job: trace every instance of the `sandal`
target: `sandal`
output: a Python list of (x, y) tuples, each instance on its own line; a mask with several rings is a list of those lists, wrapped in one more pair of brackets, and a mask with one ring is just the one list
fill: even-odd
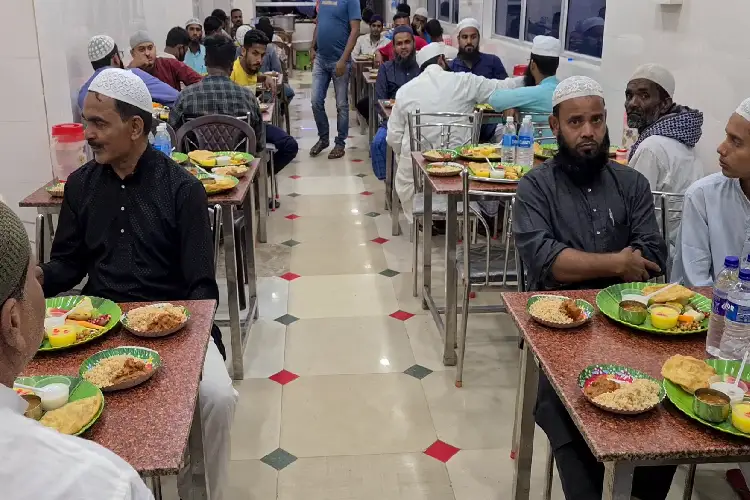
[(345, 154), (345, 150), (344, 146), (336, 145), (330, 152), (328, 156), (328, 159), (335, 159), (342, 158)]
[(314, 157), (319, 155), (324, 149), (328, 148), (329, 144), (329, 142), (328, 141), (324, 141), (320, 138), (316, 143), (311, 149), (310, 152), (310, 156)]

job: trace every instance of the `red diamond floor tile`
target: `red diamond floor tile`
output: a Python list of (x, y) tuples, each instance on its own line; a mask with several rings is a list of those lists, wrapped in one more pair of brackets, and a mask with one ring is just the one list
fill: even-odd
[(378, 237), (372, 240), (371, 241), (378, 244), (383, 244), (389, 241), (388, 239), (380, 237)]
[(451, 459), (454, 455), (460, 451), (460, 449), (438, 440), (434, 443), (424, 451), (425, 454), (438, 460), (444, 463)]
[(284, 217), (289, 220), (294, 220), (300, 218), (300, 216), (295, 214), (290, 214)]
[(291, 272), (287, 272), (279, 277), (288, 281), (292, 281), (298, 278), (300, 278), (300, 275)]
[(269, 379), (278, 383), (281, 385), (285, 385), (299, 378), (299, 376), (293, 373), (286, 370), (282, 370), (277, 373), (269, 377)]
[(301, 178), (301, 176), (297, 175), (293, 175), (289, 176), (290, 179), (294, 179), (295, 180)]
[(414, 314), (401, 310), (399, 310), (395, 312), (389, 315), (389, 316), (393, 318), (401, 321), (405, 321), (413, 317), (415, 315)]
[(364, 191), (360, 193), (361, 195), (368, 196), (372, 195), (373, 193), (368, 191)]
[(355, 163), (361, 163), (365, 160), (359, 159), (352, 159), (351, 161)]

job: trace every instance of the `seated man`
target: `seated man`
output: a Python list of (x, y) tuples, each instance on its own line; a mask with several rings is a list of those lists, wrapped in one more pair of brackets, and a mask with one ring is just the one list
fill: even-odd
[(390, 42), (383, 36), (383, 18), (379, 15), (372, 15), (369, 26), (370, 28), (369, 33), (363, 34), (359, 36), (352, 52), (352, 60), (366, 56), (373, 56), (376, 50)]
[[(377, 50), (375, 52), (375, 60), (377, 65), (379, 65), (386, 61), (389, 61), (395, 58), (394, 49), (392, 41), (385, 44)], [(401, 26), (410, 27), (409, 14), (399, 11), (393, 16), (393, 21), (394, 29), (392, 33), (392, 37), (395, 36), (395, 28)], [(421, 37), (415, 35), (415, 51), (418, 51), (427, 46), (427, 42)]]
[[(666, 263), (667, 250), (656, 220), (653, 201), (647, 180), (637, 171), (609, 160), (609, 145), (603, 89), (589, 77), (575, 76), (560, 82), (553, 95), (553, 114), (548, 121), (558, 140), (559, 152), (555, 157), (530, 171), (519, 181), (514, 209), (513, 228), (517, 249), (527, 270), (530, 290), (602, 288), (618, 282), (645, 281), (660, 274)], [(569, 500), (598, 500), (602, 498), (604, 467), (595, 458), (542, 371), (540, 375), (535, 415), (536, 421), (549, 438), (565, 496)], [(635, 469), (632, 495), (642, 500), (663, 500), (669, 491), (675, 467), (639, 467)]]
[(432, 41), (431, 43), (439, 43), (443, 45), (446, 59), (451, 60), (457, 58), (458, 49), (452, 46), (445, 45), (444, 40), (444, 31), (438, 19), (430, 19), (425, 25), (425, 33), (430, 37)]
[(161, 57), (176, 59), (179, 61), (184, 62), (190, 42), (190, 37), (186, 29), (179, 26), (176, 26), (169, 30), (166, 37), (164, 53), (158, 56)]
[[(675, 88), (674, 76), (665, 68), (657, 64), (646, 64), (637, 68), (627, 85), (625, 93), (625, 108), (627, 115), (628, 126), (638, 130), (639, 136), (630, 151), (629, 166), (642, 173), (648, 180), (652, 191), (683, 194), (688, 187), (704, 175), (703, 166), (694, 148), (702, 134), (703, 114), (699, 111), (674, 103), (672, 99)], [(678, 211), (670, 213), (670, 243), (675, 244), (680, 220), (680, 203), (673, 202), (671, 208)]]
[[(395, 98), (397, 92), (403, 85), (417, 76), (420, 72), (414, 49), (414, 38), (411, 28), (404, 26), (399, 26), (394, 32), (393, 42), (396, 52), (395, 60), (384, 63), (379, 70), (375, 86), (375, 98), (379, 100)], [(383, 120), (371, 143), (371, 159), (374, 173), (379, 180), (384, 180), (386, 176), (386, 157), (387, 145), (386, 141), (387, 127), (387, 121)], [(369, 111), (369, 99), (366, 103), (358, 102), (357, 107), (361, 114), (363, 107)], [(367, 112), (364, 116), (368, 119), (377, 119), (377, 117), (369, 117)]]
[[(0, 201), (0, 420), (3, 430), (0, 440), (0, 454), (6, 463), (3, 473), (3, 497), (10, 499), (27, 498), (96, 500), (107, 498), (122, 500), (148, 500), (154, 498), (134, 469), (118, 456), (93, 441), (63, 434), (41, 425), (23, 415), (28, 404), (12, 389), (13, 383), (36, 353), (44, 334), (45, 301), (42, 289), (35, 277), (36, 264), (23, 223), (11, 209)], [(34, 473), (44, 463), (44, 474)]]
[[(413, 222), (412, 207), (414, 192), (414, 184), (408, 123), (409, 114), (419, 109), (422, 113), (445, 112), (472, 114), (476, 103), (485, 102), (495, 90), (522, 85), (523, 79), (490, 80), (470, 73), (457, 73), (451, 72), (445, 59), (443, 46), (438, 43), (432, 43), (416, 54), (416, 58), (421, 74), (402, 86), (396, 94), (396, 101), (388, 124), (387, 139), (398, 159), (398, 167), (394, 184), (408, 222)], [(467, 128), (456, 128), (451, 131), (449, 147), (453, 148), (467, 143), (472, 136)], [(432, 145), (424, 147), (440, 147), (440, 129), (426, 127), (420, 135)]]
[[(47, 298), (67, 291), (88, 277), (83, 293), (119, 302), (209, 299), (218, 300), (219, 294), (214, 272), (213, 244), (207, 208), (207, 197), (201, 182), (147, 142), (152, 120), (151, 98), (144, 83), (130, 71), (110, 68), (101, 72), (92, 82), (84, 102), (83, 114), (86, 138), (95, 158), (77, 170), (67, 179), (58, 225), (51, 250), (51, 260), (35, 270)], [(230, 430), (238, 397), (222, 358), (221, 332), (215, 325), (212, 332), (214, 340), (208, 344), (200, 387), (201, 414), (205, 433), (206, 469), (212, 498), (220, 498), (227, 482), (227, 469), (230, 457)], [(189, 498), (189, 473), (177, 478), (181, 498)]]
[[(419, 36), (425, 39), (428, 45), (433, 41), (430, 36), (427, 32), (425, 28), (429, 15), (427, 9), (422, 7), (416, 9), (414, 15), (412, 19), (411, 27), (414, 32), (415, 36)], [(436, 42), (440, 42), (442, 40), (433, 40)]]
[(722, 268), (725, 256), (740, 256), (743, 260), (750, 251), (746, 243), (747, 239), (746, 228), (750, 213), (750, 99), (746, 99), (730, 117), (725, 129), (726, 137), (717, 150), (722, 171), (702, 178), (690, 186), (685, 193), (681, 226), (678, 234), (675, 259), (671, 276), (672, 280), (684, 279), (686, 286), (711, 286)]
[[(84, 99), (87, 94), (90, 83), (104, 69), (112, 67), (123, 69), (124, 67), (117, 45), (111, 37), (104, 35), (96, 35), (90, 39), (88, 46), (88, 57), (95, 72), (80, 89), (77, 101), (80, 110), (82, 110)], [(130, 70), (145, 83), (154, 101), (171, 107), (177, 99), (179, 92), (160, 80), (139, 69), (135, 68)]]
[[(277, 46), (273, 41), (275, 36), (273, 27), (267, 17), (261, 17), (256, 26), (256, 29), (264, 33), (269, 41), (266, 51), (261, 63), (260, 74), (271, 72), (281, 75), (286, 74), (281, 57), (278, 53), (285, 54), (284, 50)], [(283, 90), (288, 101), (294, 99), (295, 93), (291, 86), (286, 81), (283, 85)]]
[(130, 38), (131, 54), (133, 58), (130, 64), (130, 68), (138, 68), (166, 83), (179, 92), (183, 86), (187, 86), (201, 81), (201, 76), (188, 66), (182, 62), (175, 59), (157, 57), (153, 39), (144, 31), (138, 31)]
[(190, 38), (187, 51), (184, 58), (185, 63), (200, 75), (205, 75), (207, 71), (205, 65), (205, 49), (202, 44), (203, 34), (203, 26), (197, 18), (192, 18), (186, 22), (185, 28)]

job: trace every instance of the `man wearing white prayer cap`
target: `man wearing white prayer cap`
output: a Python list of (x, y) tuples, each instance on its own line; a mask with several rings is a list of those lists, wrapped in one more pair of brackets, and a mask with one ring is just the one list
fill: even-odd
[[(123, 68), (122, 55), (113, 39), (106, 35), (96, 35), (90, 39), (88, 46), (88, 56), (95, 72), (80, 89), (77, 101), (79, 110), (83, 109), (84, 101), (91, 83), (105, 68)], [(145, 83), (154, 102), (160, 103), (171, 107), (176, 100), (179, 93), (174, 89), (160, 80), (137, 68), (130, 70)]]
[[(609, 144), (603, 88), (595, 81), (585, 76), (574, 76), (561, 81), (552, 95), (553, 113), (548, 123), (558, 139), (559, 150), (555, 156), (522, 177), (518, 184), (513, 216), (513, 229), (518, 253), (526, 268), (531, 291), (546, 290), (602, 288), (613, 284), (647, 280), (662, 274), (667, 262), (667, 248), (656, 220), (653, 199), (648, 182), (642, 174), (609, 159)], [(566, 500), (601, 500), (603, 491), (604, 466), (596, 459), (544, 374), (540, 373), (535, 415), (536, 422), (549, 438)], [(634, 472), (632, 495), (642, 500), (665, 500), (676, 467), (637, 467)]]
[(166, 83), (179, 92), (183, 86), (188, 86), (201, 80), (201, 75), (183, 62), (176, 59), (162, 57), (158, 57), (152, 37), (145, 30), (139, 30), (130, 37), (131, 55), (133, 59), (130, 64), (130, 68), (138, 68)]
[(430, 36), (426, 34), (425, 30), (425, 26), (428, 20), (429, 15), (427, 9), (421, 7), (416, 9), (412, 18), (411, 25), (415, 35), (424, 38), (429, 44), (431, 41)]
[(202, 43), (203, 39), (203, 26), (198, 18), (192, 18), (186, 22), (185, 27), (191, 40), (188, 45), (188, 50), (185, 56), (184, 63), (201, 75), (205, 75), (207, 71), (205, 63), (205, 48)]
[[(51, 259), (37, 270), (46, 298), (66, 292), (88, 277), (82, 293), (121, 302), (158, 302), (204, 299), (218, 301), (219, 295), (215, 276), (212, 238), (207, 209), (207, 196), (201, 182), (173, 161), (169, 155), (149, 145), (148, 137), (152, 122), (152, 102), (146, 84), (132, 72), (116, 68), (106, 68), (93, 79), (84, 100), (83, 114), (85, 137), (95, 157), (68, 177), (56, 235), (51, 250)], [(222, 357), (223, 346), (220, 330), (214, 325), (204, 359), (199, 402), (205, 437), (206, 469), (211, 498), (222, 499), (230, 455), (230, 431), (238, 396), (233, 387)], [(187, 466), (178, 476), (178, 490), (182, 499), (191, 497), (189, 474)]]
[[(675, 79), (668, 69), (658, 64), (645, 64), (636, 68), (627, 85), (625, 93), (625, 107), (629, 127), (637, 129), (640, 136), (630, 150), (629, 165), (646, 176), (653, 191), (681, 194), (694, 182), (704, 176), (704, 168), (695, 148), (702, 134), (703, 115), (700, 111), (674, 103)], [(670, 242), (674, 244), (680, 222), (680, 202), (675, 202), (671, 204), (669, 224)]]
[[(414, 186), (411, 163), (411, 154), (408, 130), (408, 115), (418, 109), (423, 113), (440, 112), (449, 112), (471, 114), (476, 104), (486, 101), (494, 90), (502, 88), (511, 88), (522, 85), (522, 78), (499, 80), (492, 80), (469, 73), (457, 73), (450, 71), (444, 53), (444, 46), (439, 43), (431, 43), (417, 53), (416, 59), (422, 73), (402, 86), (396, 94), (396, 102), (389, 120), (386, 139), (393, 149), (399, 159), (399, 166), (395, 181), (395, 186), (407, 218), (411, 223), (413, 210)], [(447, 147), (452, 148), (465, 144), (471, 140), (471, 130), (464, 128), (457, 128), (451, 131), (447, 144), (441, 144), (441, 135), (439, 127), (433, 130), (429, 128), (423, 129), (423, 136), (429, 144), (424, 144), (426, 149)]]

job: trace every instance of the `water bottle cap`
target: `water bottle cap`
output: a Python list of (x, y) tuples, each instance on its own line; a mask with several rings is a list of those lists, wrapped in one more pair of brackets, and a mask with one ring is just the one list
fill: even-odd
[(741, 269), (739, 272), (739, 279), (745, 281), (750, 281), (750, 269)]
[(739, 267), (739, 257), (735, 256), (727, 256), (726, 258), (725, 256), (724, 266), (730, 268), (734, 269)]
[(162, 131), (166, 131), (166, 123), (159, 123), (157, 126), (157, 132)]
[(508, 116), (506, 122), (507, 123), (514, 123), (514, 117), (512, 116)]

